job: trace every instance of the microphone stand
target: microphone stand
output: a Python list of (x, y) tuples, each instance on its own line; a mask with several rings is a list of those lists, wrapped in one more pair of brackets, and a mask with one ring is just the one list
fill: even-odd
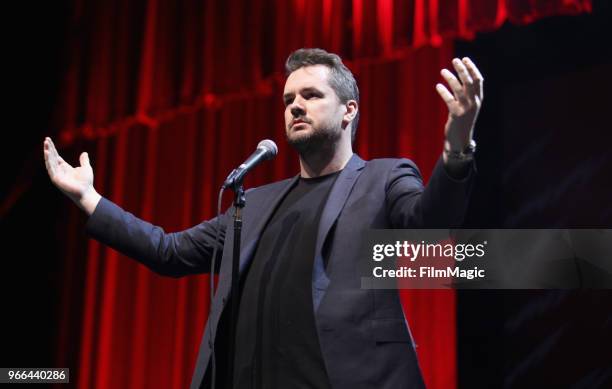
[(233, 224), (234, 231), (233, 240), (233, 255), (232, 260), (231, 283), (229, 298), (231, 302), (228, 359), (227, 377), (225, 387), (229, 388), (233, 388), (233, 381), (234, 359), (236, 345), (235, 341), (237, 325), (239, 305), (239, 283), (240, 279), (239, 274), (240, 249), (241, 243), (242, 217), (242, 211), (246, 203), (245, 194), (242, 184), (242, 180), (233, 183), (229, 186), (235, 193), (233, 205), (234, 205)]
[[(240, 285), (239, 268), (241, 241), (242, 219), (242, 212), (246, 202), (245, 194), (243, 186), (243, 178), (251, 169), (264, 160), (273, 158), (277, 154), (278, 149), (275, 143), (269, 139), (265, 139), (259, 143), (255, 152), (242, 164), (231, 172), (224, 182), (223, 189), (231, 188), (234, 193), (234, 207), (233, 224), (234, 228), (233, 243), (233, 250), (231, 274), (231, 283), (229, 295), (231, 302), (230, 323), (228, 349), (228, 359), (226, 388), (233, 388), (234, 358), (236, 346), (236, 340), (237, 325), (239, 310), (239, 291)], [(213, 383), (214, 381), (214, 370), (213, 372)]]

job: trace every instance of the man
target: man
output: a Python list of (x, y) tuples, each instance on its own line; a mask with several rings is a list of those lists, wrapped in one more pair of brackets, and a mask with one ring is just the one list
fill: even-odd
[[(234, 388), (396, 388), (424, 386), (410, 335), (397, 293), (393, 290), (361, 290), (357, 268), (358, 244), (372, 228), (452, 227), (462, 222), (473, 175), (473, 127), (483, 99), (483, 79), (475, 65), (468, 58), (452, 60), (459, 79), (446, 69), (441, 72), (451, 90), (440, 84), (435, 87), (449, 109), (442, 155), (425, 190), (415, 164), (405, 159), (388, 159), (365, 162), (352, 153), (352, 145), (359, 115), (359, 92), (354, 78), (338, 56), (319, 49), (300, 49), (290, 55), (286, 63), (287, 77), (283, 95), (287, 141), (299, 152), (300, 176), (247, 191), (247, 204), (243, 212), (243, 234), (240, 263), (241, 285), (239, 314), (235, 339), (237, 351), (234, 357)], [(217, 228), (224, 240), (218, 287), (203, 339), (191, 388), (209, 387), (211, 350), (214, 342), (218, 366), (216, 387), (223, 387), (227, 318), (233, 234), (229, 211), (220, 217), (178, 233), (167, 234), (161, 229), (136, 218), (100, 196), (93, 187), (93, 173), (86, 153), (81, 154), (79, 167), (73, 168), (61, 159), (48, 137), (44, 143), (45, 162), (52, 182), (90, 216), (86, 227), (90, 235), (143, 263), (161, 274), (179, 276), (210, 271)]]

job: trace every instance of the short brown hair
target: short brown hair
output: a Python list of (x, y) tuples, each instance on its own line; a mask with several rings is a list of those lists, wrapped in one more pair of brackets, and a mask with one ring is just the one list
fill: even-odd
[[(352, 73), (343, 63), (339, 56), (319, 48), (302, 48), (291, 53), (287, 59), (285, 67), (287, 77), (293, 72), (303, 67), (315, 65), (326, 65), (330, 70), (328, 81), (330, 86), (335, 92), (343, 104), (350, 100), (354, 100), (359, 104), (359, 90), (355, 79)], [(356, 115), (352, 122), (351, 133), (351, 139), (354, 141), (359, 119), (359, 109)]]

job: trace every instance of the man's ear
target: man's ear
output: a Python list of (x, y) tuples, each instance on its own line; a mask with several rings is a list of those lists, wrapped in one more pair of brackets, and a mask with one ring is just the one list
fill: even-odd
[(346, 111), (343, 117), (343, 121), (348, 125), (356, 116), (359, 108), (358, 107), (358, 103), (354, 100), (350, 100), (345, 103)]

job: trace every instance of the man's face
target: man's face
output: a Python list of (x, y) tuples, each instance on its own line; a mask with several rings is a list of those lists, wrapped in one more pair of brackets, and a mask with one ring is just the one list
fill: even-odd
[(340, 101), (335, 92), (328, 83), (329, 68), (323, 65), (314, 65), (301, 68), (291, 73), (287, 79), (284, 90), (285, 116), (286, 133), (288, 142), (300, 152), (305, 152), (323, 146), (329, 142), (338, 142), (342, 134), (342, 123), (346, 108)]

